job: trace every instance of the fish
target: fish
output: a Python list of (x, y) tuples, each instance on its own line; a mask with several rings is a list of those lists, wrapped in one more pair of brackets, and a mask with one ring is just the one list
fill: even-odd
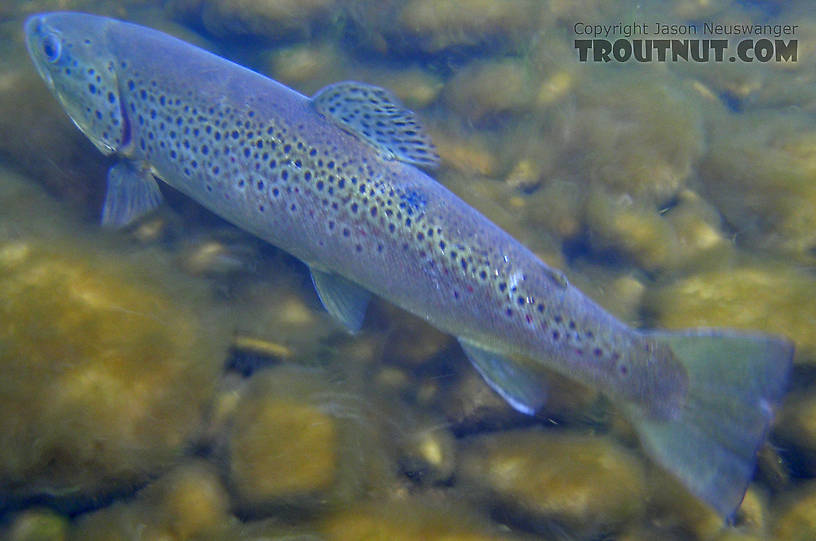
[(26, 47), (39, 74), (74, 124), (103, 154), (119, 158), (109, 171), (101, 221), (105, 227), (124, 227), (157, 207), (162, 201), (159, 179), (233, 224), (299, 258), (308, 266), (318, 295), (327, 311), (351, 333), (359, 331), (373, 293), (456, 337), (469, 361), (491, 388), (519, 412), (533, 416), (546, 403), (550, 370), (602, 391), (630, 421), (648, 455), (727, 521), (733, 519), (753, 475), (757, 455), (786, 390), (795, 345), (784, 337), (725, 329), (647, 330), (626, 325), (569, 283), (568, 279), (429, 175), (440, 159), (420, 120), (386, 89), (355, 81), (337, 82), (308, 97), (272, 79), (157, 30), (105, 17), (71, 11), (32, 15), (24, 24)]

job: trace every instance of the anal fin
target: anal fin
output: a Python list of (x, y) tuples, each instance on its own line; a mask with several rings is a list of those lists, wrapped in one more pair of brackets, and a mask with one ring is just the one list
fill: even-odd
[(311, 268), (311, 274), (314, 286), (323, 305), (329, 313), (341, 323), (352, 334), (357, 332), (361, 328), (367, 306), (371, 296), (369, 291), (339, 275)]
[(525, 366), (521, 363), (497, 353), (489, 351), (474, 343), (459, 337), (459, 342), (470, 361), (489, 386), (515, 409), (520, 412), (529, 415), (535, 414), (545, 403), (547, 394), (546, 383), (542, 374), (530, 367)]
[(102, 213), (101, 222), (104, 227), (120, 228), (126, 226), (156, 208), (162, 202), (162, 196), (156, 181), (148, 168), (130, 161), (120, 161), (109, 169), (107, 180), (107, 190)]

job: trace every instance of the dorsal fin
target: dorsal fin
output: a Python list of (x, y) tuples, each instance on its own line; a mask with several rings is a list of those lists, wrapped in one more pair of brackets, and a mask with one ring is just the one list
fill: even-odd
[(433, 167), (439, 165), (439, 159), (431, 140), (412, 111), (405, 109), (391, 93), (383, 88), (354, 81), (343, 81), (324, 87), (313, 96), (312, 103), (316, 110), (330, 118), (341, 127), (367, 142), (388, 156), (401, 161), (422, 166)]

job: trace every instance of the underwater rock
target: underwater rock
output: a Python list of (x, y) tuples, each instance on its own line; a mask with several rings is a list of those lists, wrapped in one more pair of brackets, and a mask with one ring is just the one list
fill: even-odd
[(669, 206), (661, 207), (634, 200), (629, 195), (612, 193), (596, 187), (588, 195), (585, 208), (585, 221), (590, 230), (590, 242), (595, 252), (619, 251), (631, 258), (638, 266), (648, 271), (670, 271), (706, 268), (724, 261), (734, 255), (734, 247), (726, 238), (720, 227), (721, 219), (716, 210), (697, 193), (688, 189), (682, 189)]
[(442, 162), (467, 175), (474, 175), (491, 176), (497, 173), (498, 167), (498, 160), (495, 155), (490, 149), (490, 145), (486, 138), (477, 134), (467, 134), (457, 135), (435, 134), (434, 141)]
[(816, 394), (805, 392), (792, 393), (787, 397), (779, 416), (775, 432), (779, 439), (798, 450), (795, 456), (796, 461), (811, 475), (816, 475)]
[(468, 432), (478, 430), (496, 429), (517, 424), (523, 420), (522, 415), (514, 410), (494, 391), (490, 388), (472, 367), (466, 365), (467, 361), (463, 359), (459, 379), (448, 389), (443, 398), (442, 407), (448, 421), (458, 430)]
[(167, 8), (173, 16), (199, 17), (207, 31), (217, 36), (254, 35), (276, 40), (286, 37), (311, 35), (313, 26), (321, 22), (325, 22), (336, 4), (335, 0), (172, 0)]
[(700, 167), (704, 193), (739, 234), (741, 245), (760, 248), (796, 258), (800, 262), (813, 263), (816, 244), (816, 183), (812, 182), (816, 174), (816, 132), (807, 116), (797, 112), (762, 111), (735, 115), (722, 115), (710, 120), (710, 148)]
[(534, 97), (534, 84), (522, 62), (512, 60), (488, 61), (478, 61), (458, 71), (446, 84), (445, 92), (446, 100), (454, 110), (464, 117), (477, 122), (487, 116), (505, 112), (518, 112), (531, 105)]
[[(31, 177), (43, 183), (51, 192), (59, 195), (76, 207), (84, 208), (90, 217), (98, 215), (102, 200), (107, 169), (106, 159), (96, 150), (87, 138), (78, 131), (45, 86), (35, 70), (29, 63), (21, 64), (16, 60), (14, 65), (3, 63), (0, 67), (0, 133), (15, 135), (0, 138), (0, 154), (5, 161)], [(6, 58), (25, 58), (26, 54), (22, 42), (14, 49), (5, 51)]]
[(816, 481), (810, 480), (784, 496), (782, 501), (777, 507), (774, 514), (773, 541), (804, 541), (816, 538)]
[(279, 366), (256, 374), (248, 383), (235, 407), (227, 432), (224, 452), (227, 456), (230, 483), (236, 494), (238, 506), (246, 513), (258, 515), (277, 505), (291, 504), (307, 507), (334, 505), (358, 497), (363, 490), (370, 490), (392, 480), (383, 452), (384, 447), (377, 434), (377, 425), (362, 399), (355, 397), (340, 385), (330, 382), (326, 372), (293, 366)]
[(162, 511), (162, 517), (168, 528), (177, 538), (182, 539), (198, 536), (210, 531), (215, 531), (229, 520), (229, 498), (213, 465), (195, 461), (183, 465), (172, 471), (158, 482), (143, 490), (143, 497), (161, 502), (158, 506)]
[(453, 474), (455, 466), (456, 444), (453, 434), (440, 426), (432, 426), (422, 430), (412, 430), (403, 445), (402, 468), (411, 478), (426, 484), (433, 484), (448, 481)]
[(586, 223), (593, 234), (591, 238), (593, 249), (597, 251), (618, 250), (629, 256), (640, 266), (648, 270), (656, 270), (674, 267), (678, 263), (679, 241), (673, 226), (661, 216), (656, 208), (651, 208), (627, 195), (615, 195), (597, 187), (589, 194), (586, 209)]
[(13, 517), (10, 525), (6, 531), (0, 530), (3, 539), (10, 541), (66, 541), (68, 533), (68, 519), (49, 510), (33, 508), (24, 511)]
[[(252, 261), (258, 257), (251, 246), (241, 244), (240, 239), (230, 239), (224, 240), (217, 238), (208, 237), (195, 239), (184, 244), (179, 255), (179, 261), (182, 268), (191, 275), (213, 277), (228, 276), (249, 270)], [(144, 230), (141, 226), (137, 231)]]
[(333, 43), (305, 43), (274, 50), (265, 56), (265, 71), (273, 78), (307, 95), (312, 95), (322, 87), (343, 79), (343, 74), (340, 68), (348, 63), (342, 52), (334, 47)]
[(408, 316), (398, 309), (386, 304), (383, 309), (390, 313), (388, 319), (395, 321), (388, 333), (382, 357), (385, 362), (407, 365), (415, 365), (422, 364), (453, 345), (454, 339), (449, 335), (441, 332), (418, 318)]
[(344, 332), (338, 323), (322, 308), (310, 282), (302, 273), (302, 269), (286, 268), (295, 265), (288, 256), (280, 254), (275, 261), (264, 261), (264, 266), (275, 270), (260, 277), (255, 276), (250, 280), (233, 281), (228, 300), (230, 305), (241, 306), (233, 315), (234, 327), (239, 335), (251, 337), (255, 340), (276, 344), (286, 349), (291, 356), (303, 359), (316, 359), (325, 350), (327, 337)]
[(132, 500), (118, 502), (101, 510), (80, 516), (76, 521), (70, 538), (85, 541), (115, 541), (133, 539), (160, 539), (164, 540), (211, 539), (238, 521), (229, 514), (228, 496), (213, 466), (196, 459), (180, 465), (141, 490)]
[(786, 336), (796, 342), (795, 363), (816, 363), (816, 337), (812, 330), (812, 322), (816, 317), (816, 309), (811, 301), (816, 295), (816, 283), (809, 274), (787, 266), (766, 263), (740, 266), (731, 265), (713, 270), (700, 272), (648, 292), (645, 302), (645, 309), (654, 316), (654, 326), (672, 329), (691, 327), (721, 327), (764, 332)]
[(331, 417), (316, 408), (274, 398), (266, 403), (247, 407), (248, 411), (239, 413), (230, 444), (230, 478), (244, 500), (255, 502), (327, 490), (334, 481), (337, 464), (337, 429)]
[(573, 262), (569, 270), (570, 282), (605, 309), (627, 324), (638, 326), (642, 324), (641, 305), (647, 289), (644, 277), (640, 273), (623, 269), (612, 269), (607, 265), (599, 264), (586, 260), (579, 259)]
[(542, 179), (542, 172), (543, 166), (539, 161), (528, 158), (526, 158), (517, 162), (505, 179), (506, 183), (517, 190), (526, 191), (531, 191), (539, 186)]
[(414, 46), (424, 53), (436, 53), (452, 47), (473, 46), (484, 44), (490, 40), (499, 41), (522, 41), (533, 33), (540, 22), (539, 16), (540, 4), (530, 0), (506, 0), (502, 2), (486, 0), (412, 0), (404, 4), (396, 22), (398, 29), (413, 40)]
[(639, 518), (645, 509), (646, 486), (643, 468), (634, 455), (607, 437), (589, 436), (553, 431), (532, 429), (503, 432), (475, 437), (464, 445), (458, 472), (466, 482), (486, 490), (499, 501), (499, 506), (527, 528), (540, 532), (559, 531), (563, 528), (576, 535), (585, 536), (609, 531)]
[(562, 152), (572, 160), (571, 169), (583, 172), (586, 181), (600, 185), (611, 193), (629, 196), (636, 204), (658, 206), (669, 200), (687, 183), (704, 151), (705, 134), (702, 112), (697, 99), (684, 93), (673, 78), (656, 75), (653, 70), (630, 70), (614, 75), (604, 70), (592, 70), (575, 91), (577, 106), (561, 111), (553, 119), (558, 125), (556, 132), (562, 134), (565, 146)]
[[(649, 482), (649, 514), (652, 518), (652, 524), (667, 532), (684, 532), (684, 539), (718, 540), (724, 532), (723, 518), (700, 500), (690, 494), (686, 488), (680, 484), (678, 480), (660, 468), (655, 466), (650, 469)], [(749, 486), (743, 501), (734, 518), (742, 534), (763, 535), (767, 529), (767, 496), (753, 484)], [(658, 534), (654, 539), (663, 539)]]
[(209, 403), (227, 346), (229, 329), (216, 310), (206, 310), (207, 285), (183, 275), (172, 266), (170, 257), (157, 251), (123, 249), (105, 235), (91, 232), (61, 215), (61, 208), (31, 185), (2, 172), (0, 207), (3, 217), (0, 228), (0, 366), (4, 375), (0, 384), (0, 407), (8, 413), (0, 418), (0, 483), (7, 498), (22, 499), (39, 496), (58, 501), (68, 509), (104, 495), (129, 490), (175, 463), (199, 429), (204, 407)]
[(673, 228), (677, 237), (678, 267), (698, 269), (702, 266), (711, 265), (712, 262), (721, 261), (733, 254), (734, 246), (725, 237), (720, 227), (721, 217), (713, 206), (692, 190), (684, 189), (677, 195), (676, 203), (661, 214)]
[(389, 90), (407, 107), (414, 110), (425, 108), (435, 101), (443, 89), (444, 84), (442, 80), (427, 70), (416, 67), (409, 67), (404, 69), (389, 71), (379, 71), (373, 72), (371, 78), (372, 82)]
[(579, 182), (558, 179), (546, 180), (542, 187), (524, 198), (527, 202), (527, 215), (526, 220), (535, 228), (554, 232), (561, 238), (574, 238), (581, 234), (583, 226), (583, 218), (586, 195), (586, 188)]
[(0, 321), (0, 367), (4, 374), (0, 388), (0, 407), (8, 413), (0, 418), (0, 483), (6, 496), (16, 499), (43, 496), (70, 508), (108, 493), (130, 490), (175, 462), (198, 431), (204, 408), (210, 400), (226, 349), (229, 330), (216, 313), (203, 308), (208, 292), (205, 284), (185, 276), (172, 266), (172, 258), (155, 250), (124, 250), (107, 235), (89, 231), (63, 215), (63, 209), (29, 182), (2, 171), (0, 186)]
[(484, 541), (498, 539), (514, 539), (506, 534), (500, 535), (498, 529), (472, 510), (461, 503), (461, 499), (436, 497), (434, 493), (426, 493), (414, 497), (386, 500), (374, 503), (363, 503), (338, 512), (327, 517), (323, 522), (322, 530), (327, 539), (334, 541), (411, 541), (441, 540), (450, 541)]

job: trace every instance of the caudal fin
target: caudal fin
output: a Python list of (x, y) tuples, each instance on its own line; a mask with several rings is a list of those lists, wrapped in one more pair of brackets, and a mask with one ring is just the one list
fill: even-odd
[(657, 341), (669, 346), (688, 373), (688, 392), (683, 409), (671, 420), (657, 420), (633, 406), (629, 409), (630, 417), (647, 452), (661, 465), (680, 479), (690, 492), (710, 505), (723, 517), (730, 518), (740, 505), (754, 471), (757, 452), (765, 438), (775, 410), (785, 391), (793, 354), (793, 345), (785, 340), (764, 335), (708, 330), (690, 330), (677, 332), (661, 331), (650, 333)]

